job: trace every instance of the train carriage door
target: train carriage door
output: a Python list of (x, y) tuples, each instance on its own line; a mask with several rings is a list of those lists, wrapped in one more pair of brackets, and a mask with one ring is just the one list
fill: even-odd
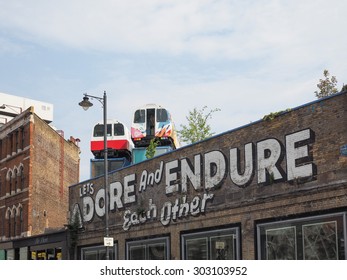
[(155, 135), (155, 109), (147, 109), (147, 120), (146, 118), (147, 123), (146, 126), (147, 136), (154, 137)]

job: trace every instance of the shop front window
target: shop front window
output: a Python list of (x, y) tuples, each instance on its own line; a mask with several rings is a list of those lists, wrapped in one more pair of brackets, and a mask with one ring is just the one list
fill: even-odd
[(165, 260), (169, 259), (169, 237), (164, 237), (162, 238), (158, 238), (142, 240), (132, 241), (127, 242), (127, 259), (132, 260)]
[(135, 246), (130, 246), (130, 250), (129, 254), (130, 258), (128, 259), (135, 260), (145, 260), (146, 258), (146, 247), (145, 245), (141, 245), (137, 246), (133, 245)]
[[(95, 246), (91, 247), (86, 247), (81, 249), (81, 256), (82, 260), (106, 260), (106, 247), (104, 246)], [(116, 253), (116, 246), (109, 248), (109, 259), (111, 260), (115, 260), (116, 258), (115, 251)]]
[[(30, 260), (62, 260), (62, 248), (60, 247), (56, 247), (54, 248), (50, 248), (38, 250), (35, 250), (31, 249), (29, 253)], [(24, 251), (23, 249), (23, 259), (25, 259), (25, 255), (29, 254), (26, 252), (27, 248), (26, 247)]]
[(234, 260), (240, 258), (240, 245), (239, 228), (230, 228), (226, 229), (222, 229), (209, 231), (204, 231), (192, 233), (183, 234), (181, 235), (182, 245), (183, 259), (192, 260)]
[(279, 260), (332, 260), (345, 259), (346, 244), (344, 242), (346, 234), (346, 213), (334, 214), (324, 215), (307, 218), (296, 219), (285, 221), (262, 224), (257, 225), (258, 255), (258, 259)]

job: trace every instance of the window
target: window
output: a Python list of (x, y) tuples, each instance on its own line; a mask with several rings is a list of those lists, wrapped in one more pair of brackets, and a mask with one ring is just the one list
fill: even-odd
[[(6, 224), (7, 223), (3, 222), (1, 223), (0, 224), (1, 230), (0, 232), (1, 236), (5, 236), (5, 231), (6, 233), (5, 228)], [(1, 210), (0, 208), (0, 216), (1, 214), (0, 219), (3, 221), (7, 220), (6, 219), (6, 213), (5, 209), (3, 209)]]
[(160, 237), (162, 238), (145, 239), (147, 240), (130, 241), (126, 243), (127, 251), (127, 260), (169, 260), (169, 237)]
[(20, 225), (19, 224), (20, 231), (20, 235), (24, 230), (24, 226), (23, 228), (24, 223), (23, 218), (23, 209), (21, 208), (18, 210), (20, 211), (19, 214), (19, 219)]
[(24, 126), (21, 130), (21, 147), (23, 151), (25, 147), (25, 133)]
[(181, 239), (182, 249), (182, 253), (183, 259), (190, 260), (233, 260), (240, 259), (240, 245), (239, 228), (235, 227), (231, 228), (215, 230), (199, 232), (194, 233), (182, 234)]
[(277, 222), (261, 224), (257, 225), (258, 255), (258, 259), (279, 260), (332, 260), (345, 259), (346, 245), (344, 241), (346, 234), (346, 213), (332, 214)]
[(0, 160), (4, 159), (3, 158), (3, 141), (4, 140), (0, 139)]
[(124, 135), (124, 128), (123, 124), (119, 123), (115, 123), (117, 124), (114, 124), (114, 136), (120, 136)]
[(10, 153), (8, 154), (12, 155), (13, 149), (14, 151), (13, 138), (13, 134), (11, 134), (9, 135), (10, 147)]
[(22, 164), (20, 167), (20, 189), (23, 190), (24, 190), (25, 186), (25, 179), (24, 168)]
[(16, 167), (14, 170), (14, 192), (17, 192), (18, 184), (18, 172)]
[(157, 122), (167, 122), (168, 120), (168, 115), (166, 110), (164, 109), (157, 109)]
[(8, 175), (9, 181), (8, 179), (9, 189), (8, 187), (9, 191), (9, 195), (11, 195), (12, 189), (12, 172), (10, 171)]
[[(104, 246), (94, 246), (92, 247), (86, 247), (81, 249), (81, 256), (82, 260), (105, 260), (106, 258), (106, 247)], [(116, 258), (116, 244), (114, 247), (110, 247), (109, 250), (109, 259), (111, 260), (115, 260)]]
[(17, 213), (16, 209), (13, 209), (13, 221), (14, 219), (13, 224), (13, 236), (15, 237), (17, 233), (17, 219), (16, 221), (17, 217)]
[[(104, 125), (102, 124), (97, 124), (94, 128), (93, 136), (96, 137), (103, 137), (104, 135)], [(111, 124), (107, 124), (107, 136), (111, 136), (112, 125)]]
[(145, 110), (141, 109), (142, 110), (137, 110), (134, 115), (134, 123), (144, 123), (145, 121)]
[(16, 154), (19, 148), (19, 133), (17, 130), (15, 133), (15, 150)]
[(12, 211), (8, 210), (8, 237), (11, 237), (11, 226), (12, 228), (11, 219), (12, 217), (11, 212)]

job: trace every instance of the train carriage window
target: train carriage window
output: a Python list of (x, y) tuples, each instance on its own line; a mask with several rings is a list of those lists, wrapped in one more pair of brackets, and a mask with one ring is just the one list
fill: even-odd
[[(99, 124), (94, 127), (94, 131), (93, 136), (96, 137), (100, 137), (104, 136), (104, 126), (103, 124)], [(111, 131), (112, 127), (111, 124), (107, 124), (107, 136), (111, 136)]]
[(134, 123), (144, 123), (145, 121), (145, 110), (141, 109), (142, 110), (137, 110), (134, 115)]
[(119, 123), (115, 123), (117, 124), (114, 124), (114, 136), (120, 136), (124, 135), (124, 128), (123, 124)]
[(168, 115), (166, 110), (164, 109), (157, 109), (157, 122), (164, 122), (168, 121)]

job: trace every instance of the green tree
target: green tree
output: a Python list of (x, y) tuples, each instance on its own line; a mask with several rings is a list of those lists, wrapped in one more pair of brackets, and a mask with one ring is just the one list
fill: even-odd
[(318, 84), (317, 85), (317, 86), (319, 90), (315, 91), (316, 97), (318, 98), (322, 98), (328, 96), (329, 96), (338, 92), (338, 90), (336, 86), (337, 84), (337, 80), (335, 76), (331, 76), (331, 79), (328, 70), (324, 69), (326, 70), (323, 71), (324, 79), (320, 79)]
[(214, 134), (211, 130), (210, 126), (207, 121), (212, 118), (212, 114), (221, 110), (217, 108), (207, 111), (207, 106), (205, 106), (201, 109), (194, 108), (191, 112), (190, 110), (186, 119), (189, 123), (186, 125), (181, 125), (182, 130), (178, 130), (178, 133), (180, 140), (188, 144), (194, 143), (205, 139), (212, 136)]
[(157, 138), (152, 138), (149, 145), (146, 149), (146, 151), (145, 155), (147, 159), (153, 158), (155, 154), (156, 150), (157, 145), (158, 147), (159, 141)]
[(341, 92), (346, 91), (347, 91), (347, 83), (346, 85), (342, 85), (344, 86), (342, 87)]

